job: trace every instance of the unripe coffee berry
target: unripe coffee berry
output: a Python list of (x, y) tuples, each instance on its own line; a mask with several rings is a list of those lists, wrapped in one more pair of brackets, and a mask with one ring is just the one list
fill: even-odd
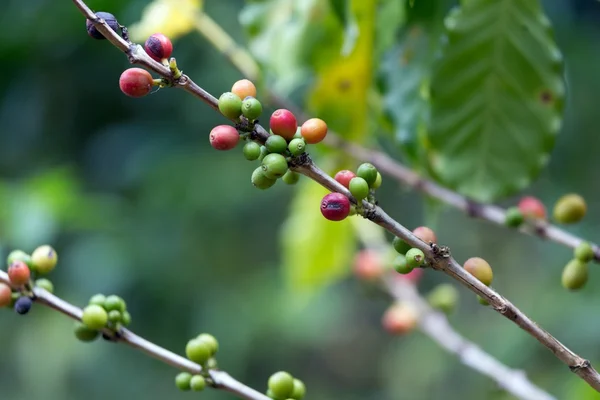
[(282, 177), (288, 170), (288, 164), (284, 156), (280, 154), (272, 153), (265, 156), (262, 161), (262, 167), (264, 175), (268, 178), (272, 179), (276, 179)]
[(382, 320), (382, 324), (385, 330), (391, 334), (396, 335), (402, 335), (411, 332), (416, 326), (418, 322), (418, 317), (416, 311), (411, 307), (405, 304), (394, 304), (388, 308), (384, 314)]
[(17, 261), (21, 261), (25, 262), (32, 270), (34, 268), (33, 265), (30, 255), (21, 250), (14, 250), (9, 253), (9, 254), (7, 258), (7, 265), (10, 266), (13, 262)]
[(266, 148), (269, 153), (284, 153), (288, 147), (288, 142), (281, 136), (277, 135), (273, 135), (268, 137), (265, 143)]
[(587, 209), (586, 203), (582, 196), (575, 194), (568, 194), (561, 197), (554, 206), (553, 213), (553, 218), (558, 222), (564, 224), (569, 224), (578, 222), (585, 216)]
[(414, 235), (420, 239), (424, 242), (428, 244), (431, 243), (437, 243), (437, 238), (435, 233), (431, 228), (424, 226), (419, 226), (412, 231)]
[(131, 316), (129, 312), (125, 311), (122, 315), (122, 319), (121, 322), (122, 322), (124, 326), (129, 326), (131, 322)]
[(14, 305), (14, 309), (16, 313), (22, 315), (27, 314), (30, 310), (32, 306), (33, 302), (30, 298), (26, 296), (22, 296), (17, 299)]
[(178, 388), (183, 391), (189, 391), (191, 388), (191, 383), (192, 375), (186, 372), (182, 372), (177, 375), (175, 379), (175, 383)]
[(83, 309), (82, 321), (89, 329), (99, 330), (105, 327), (108, 321), (108, 315), (105, 309), (98, 305), (89, 305)]
[(411, 272), (414, 268), (407, 263), (407, 259), (405, 255), (400, 254), (392, 261), (392, 266), (394, 270), (401, 274), (407, 274)]
[(350, 180), (349, 185), (349, 189), (351, 193), (355, 198), (355, 199), (359, 201), (366, 198), (369, 194), (369, 186), (367, 182), (363, 178), (359, 177), (355, 177)]
[(422, 250), (421, 250), (417, 248), (410, 248), (412, 249), (408, 250), (405, 256), (408, 267), (412, 268), (412, 269), (420, 267), (425, 261), (425, 256)]
[(212, 335), (207, 333), (203, 333), (199, 335), (198, 335), (196, 339), (205, 342), (208, 346), (210, 350), (211, 356), (213, 356), (218, 352), (219, 346), (217, 339)]
[(322, 199), (320, 207), (321, 212), (324, 217), (329, 220), (334, 221), (340, 221), (346, 218), (350, 211), (350, 203), (349, 199), (345, 196), (339, 193), (329, 193)]
[[(118, 33), (119, 29), (119, 25), (117, 20), (114, 15), (107, 12), (97, 12), (96, 15), (99, 18), (103, 19), (109, 26), (112, 30)], [(98, 31), (91, 20), (86, 19), (86, 29), (89, 36), (95, 39), (101, 40), (106, 39), (102, 33)]]
[(231, 92), (237, 95), (240, 99), (244, 99), (248, 97), (256, 97), (257, 93), (256, 87), (251, 81), (246, 79), (242, 79), (235, 82), (232, 87)]
[(196, 339), (192, 339), (187, 343), (186, 348), (186, 355), (188, 359), (201, 365), (205, 364), (212, 355), (211, 349), (212, 349), (211, 344), (203, 340)]
[(144, 48), (146, 52), (150, 57), (159, 62), (170, 57), (173, 50), (173, 46), (171, 41), (168, 37), (161, 33), (155, 33), (148, 38), (144, 44)]
[(392, 244), (395, 250), (400, 254), (404, 255), (409, 250), (410, 250), (411, 246), (399, 237), (394, 237)]
[(36, 286), (45, 290), (50, 293), (54, 293), (54, 286), (50, 280), (43, 278), (41, 279), (37, 279), (35, 282), (35, 286)]
[(510, 227), (514, 227), (515, 228), (520, 226), (524, 221), (524, 216), (523, 214), (518, 207), (511, 207), (506, 210), (505, 220), (505, 224)]
[(7, 285), (3, 283), (0, 283), (0, 307), (4, 307), (9, 306), (12, 302), (12, 289)]
[(377, 175), (378, 171), (377, 171), (376, 167), (369, 163), (363, 163), (358, 167), (356, 175), (362, 178), (367, 182), (370, 187), (374, 184), (377, 179)]
[(305, 141), (309, 144), (315, 144), (320, 142), (324, 139), (326, 135), (328, 130), (327, 125), (324, 121), (318, 118), (313, 118), (306, 121), (301, 127), (301, 134)]
[(252, 161), (256, 160), (260, 157), (261, 153), (261, 147), (258, 143), (250, 141), (245, 144), (243, 148), (243, 152), (244, 156), (247, 160)]
[(383, 274), (384, 270), (381, 258), (377, 251), (365, 249), (358, 252), (354, 258), (353, 269), (354, 275), (359, 279), (367, 281), (371, 281), (379, 278)]
[(40, 246), (34, 250), (31, 256), (31, 261), (33, 265), (35, 271), (43, 274), (47, 274), (51, 272), (55, 267), (57, 263), (58, 259), (57, 253), (50, 245), (44, 245)]
[(585, 242), (585, 241), (578, 244), (574, 251), (574, 255), (576, 259), (578, 259), (583, 262), (587, 262), (592, 261), (595, 255), (592, 245), (588, 242)]
[(20, 286), (24, 285), (29, 282), (31, 274), (28, 266), (22, 261), (16, 261), (11, 264), (8, 269), (8, 275), (11, 282), (13, 284), (16, 286)]
[(306, 389), (305, 385), (301, 380), (294, 378), (294, 385), (293, 390), (291, 396), (290, 394), (291, 399), (298, 400), (302, 400), (304, 397), (306, 393)]
[(477, 299), (479, 303), (480, 304), (484, 306), (489, 306), (489, 302), (485, 299), (482, 297), (478, 295), (477, 294)]
[(451, 313), (456, 307), (458, 303), (459, 297), (459, 293), (455, 286), (445, 283), (437, 286), (427, 295), (427, 299), (430, 305), (434, 308), (438, 309), (447, 314)]
[(98, 306), (104, 307), (106, 300), (106, 296), (102, 294), (97, 294), (93, 296), (90, 299), (88, 304), (91, 305), (95, 304), (96, 305), (100, 305)]
[(278, 109), (271, 115), (270, 122), (270, 128), (274, 134), (279, 135), (283, 137), (287, 140), (293, 139), (298, 127), (296, 118), (292, 112), (288, 110), (284, 109)]
[(261, 115), (262, 111), (262, 104), (256, 98), (248, 96), (243, 100), (241, 105), (242, 113), (248, 120), (252, 121), (256, 119)]
[(530, 196), (526, 196), (519, 201), (518, 208), (526, 218), (537, 219), (546, 219), (546, 211), (545, 207), (542, 202), (538, 199), (534, 197)]
[(200, 375), (193, 375), (190, 381), (190, 387), (192, 391), (203, 391), (206, 386), (206, 382), (204, 377)]
[(118, 323), (122, 321), (122, 315), (120, 311), (116, 310), (113, 310), (108, 313), (108, 320), (113, 323)]
[(282, 178), (283, 182), (287, 184), (292, 185), (296, 184), (299, 180), (300, 176), (300, 174), (290, 170), (288, 170), (284, 175)]
[(148, 95), (152, 90), (154, 82), (150, 73), (144, 69), (138, 68), (129, 68), (122, 73), (119, 80), (119, 85), (122, 92), (127, 96), (137, 98)]
[(377, 177), (375, 181), (372, 185), (372, 189), (377, 189), (381, 186), (382, 182), (382, 176), (378, 171), (377, 173)]
[(268, 383), (268, 388), (277, 399), (285, 399), (289, 398), (292, 393), (294, 389), (294, 380), (292, 376), (288, 373), (283, 371), (279, 371), (274, 374), (269, 378)]
[(242, 102), (241, 98), (237, 95), (231, 92), (226, 92), (221, 95), (218, 101), (218, 107), (221, 113), (226, 117), (233, 120), (237, 119), (242, 113)]
[(303, 139), (299, 138), (295, 138), (290, 141), (288, 148), (292, 156), (299, 156), (305, 152), (306, 147), (306, 143)]
[(214, 149), (223, 151), (228, 150), (235, 148), (240, 138), (238, 131), (232, 126), (228, 125), (219, 125), (212, 129), (209, 135), (209, 140), (211, 145)]
[(478, 257), (474, 257), (468, 259), (464, 264), (464, 269), (476, 278), (481, 281), (484, 285), (488, 286), (492, 283), (493, 277), (493, 272), (491, 266), (483, 259)]
[(126, 308), (126, 304), (124, 300), (120, 297), (116, 295), (111, 295), (107, 297), (104, 304), (104, 307), (106, 311), (110, 311), (115, 310), (120, 312), (121, 313), (125, 312)]
[(357, 175), (355, 173), (349, 170), (342, 170), (338, 172), (337, 172), (334, 178), (336, 181), (345, 187), (349, 189), (349, 185), (350, 181)]
[(77, 321), (74, 326), (74, 333), (78, 340), (85, 342), (90, 342), (96, 340), (99, 336), (100, 331), (91, 329), (81, 322)]
[(264, 190), (269, 188), (276, 183), (276, 179), (269, 178), (265, 176), (262, 166), (255, 169), (252, 174), (251, 179), (253, 186), (259, 189)]
[(588, 264), (577, 259), (573, 259), (566, 265), (563, 271), (561, 280), (564, 288), (571, 290), (576, 290), (582, 288), (586, 283), (588, 279)]

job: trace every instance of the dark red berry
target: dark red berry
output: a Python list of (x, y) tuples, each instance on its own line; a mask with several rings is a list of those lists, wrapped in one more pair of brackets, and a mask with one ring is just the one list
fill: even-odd
[[(118, 33), (119, 31), (119, 24), (115, 16), (109, 13), (105, 12), (97, 12), (96, 16), (104, 20), (110, 27), (114, 31)], [(95, 39), (101, 40), (106, 39), (102, 33), (98, 31), (91, 20), (86, 19), (86, 29), (89, 36)]]
[(30, 270), (28, 266), (22, 261), (15, 261), (9, 266), (8, 271), (8, 275), (11, 282), (12, 283), (17, 286), (22, 286), (29, 282), (30, 276)]
[(122, 73), (119, 80), (119, 85), (122, 92), (130, 97), (143, 97), (151, 92), (153, 85), (153, 78), (149, 72), (140, 68), (129, 68)]
[(274, 134), (282, 136), (286, 139), (289, 140), (293, 139), (298, 127), (296, 118), (292, 112), (288, 110), (284, 109), (278, 109), (271, 115), (270, 122), (270, 128)]
[(219, 125), (212, 129), (209, 136), (210, 143), (212, 147), (218, 150), (230, 150), (236, 147), (239, 140), (240, 136), (238, 132), (233, 126), (227, 125)]
[(24, 296), (20, 297), (19, 297), (15, 303), (14, 308), (15, 312), (22, 315), (27, 314), (30, 310), (32, 306), (32, 301), (29, 297)]
[(161, 61), (170, 57), (172, 53), (173, 47), (171, 40), (163, 34), (159, 33), (155, 33), (148, 38), (145, 43), (144, 47), (147, 54), (152, 58), (157, 61)]
[(327, 219), (333, 221), (340, 221), (344, 219), (349, 215), (350, 209), (350, 202), (348, 198), (342, 194), (338, 193), (329, 193), (322, 199), (320, 208), (323, 216)]
[(337, 172), (334, 178), (335, 180), (344, 186), (344, 187), (349, 188), (349, 183), (352, 178), (357, 177), (355, 173), (349, 170), (342, 170), (338, 172)]

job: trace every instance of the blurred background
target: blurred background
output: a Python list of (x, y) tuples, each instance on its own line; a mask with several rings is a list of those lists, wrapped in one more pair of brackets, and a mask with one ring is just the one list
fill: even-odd
[[(265, 192), (254, 189), (249, 181), (253, 166), (241, 156), (241, 151), (215, 152), (208, 143), (208, 131), (225, 120), (207, 106), (180, 90), (164, 90), (139, 100), (126, 97), (119, 91), (118, 78), (128, 64), (126, 58), (106, 42), (91, 40), (85, 33), (83, 18), (70, 1), (4, 0), (0, 21), (0, 70), (4, 78), (0, 90), (0, 241), (3, 254), (17, 247), (27, 251), (49, 242), (59, 251), (59, 266), (51, 276), (59, 296), (82, 307), (94, 293), (118, 294), (125, 298), (133, 318), (132, 329), (143, 337), (182, 354), (187, 340), (201, 332), (212, 332), (220, 341), (219, 365), (243, 382), (264, 392), (269, 374), (284, 369), (305, 381), (309, 399), (510, 399), (489, 379), (467, 368), (418, 331), (401, 338), (385, 334), (379, 321), (390, 300), (363, 287), (351, 277), (351, 247), (340, 270), (299, 289), (282, 250), (290, 240), (289, 210), (297, 208), (296, 189), (280, 184)], [(429, 222), (459, 261), (475, 255), (485, 257), (495, 269), (495, 287), (559, 340), (594, 363), (600, 363), (600, 319), (594, 317), (598, 312), (600, 275), (593, 266), (586, 289), (570, 294), (559, 285), (562, 268), (571, 256), (571, 250), (470, 218), (453, 209), (441, 208), (384, 177), (379, 203), (410, 229)], [(74, 339), (71, 320), (48, 309), (36, 306), (25, 318), (7, 309), (0, 314), (0, 397), (7, 400), (144, 399), (184, 399), (196, 394), (178, 392), (173, 383), (176, 371), (127, 347), (100, 341), (89, 346)], [(543, 2), (565, 59), (568, 92), (564, 124), (548, 166), (528, 191), (502, 201), (503, 206), (514, 204), (522, 194), (534, 194), (550, 205), (564, 192), (578, 192), (588, 200), (589, 212), (585, 221), (569, 230), (593, 241), (600, 241), (596, 222), (600, 217), (600, 191), (596, 183), (600, 162), (596, 152), (600, 58), (600, 3), (592, 0), (548, 0)], [(560, 399), (589, 399), (599, 397), (544, 348), (510, 322), (478, 304), (473, 294), (461, 289), (461, 305), (449, 319), (457, 331), (512, 368), (523, 369), (534, 382)], [(175, 54), (182, 70), (217, 97), (243, 76), (194, 29), (175, 40)], [(206, 1), (204, 10), (243, 45), (248, 39), (237, 17), (245, 4), (237, 0)], [(147, 0), (90, 0), (92, 9), (113, 12), (125, 26), (138, 22)], [(419, 285), (424, 292), (449, 278), (428, 271)], [(216, 400), (234, 397), (209, 389), (199, 396)], [(294, 229), (310, 228), (309, 221), (295, 221)], [(299, 244), (295, 258), (310, 251)], [(440, 2), (446, 12), (453, 2)], [(265, 115), (276, 106), (266, 103)], [(297, 102), (302, 94), (290, 94)]]

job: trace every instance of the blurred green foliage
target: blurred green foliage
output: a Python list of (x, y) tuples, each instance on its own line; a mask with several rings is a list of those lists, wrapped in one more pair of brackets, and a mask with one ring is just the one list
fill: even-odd
[[(295, 191), (280, 185), (261, 193), (250, 185), (251, 167), (238, 151), (217, 154), (208, 144), (207, 133), (224, 119), (182, 91), (164, 90), (140, 100), (123, 97), (116, 83), (128, 60), (106, 42), (92, 41), (84, 32), (84, 21), (71, 2), (5, 0), (0, 18), (0, 69), (5, 78), (0, 89), (0, 200), (0, 241), (4, 254), (15, 247), (30, 251), (40, 243), (52, 243), (59, 252), (59, 266), (51, 276), (60, 297), (83, 306), (93, 293), (117, 293), (126, 299), (133, 316), (133, 329), (152, 341), (181, 353), (188, 339), (202, 331), (212, 332), (221, 342), (220, 365), (242, 381), (260, 390), (273, 370), (286, 369), (307, 382), (309, 399), (509, 399), (488, 379), (470, 370), (418, 332), (405, 338), (391, 338), (380, 329), (380, 316), (389, 302), (348, 279), (340, 280), (300, 306), (286, 281), (278, 239)], [(85, 346), (73, 339), (71, 320), (42, 307), (35, 307), (26, 318), (7, 311), (0, 313), (0, 397), (8, 400), (188, 398), (174, 388), (175, 370), (127, 348), (105, 342)], [(600, 278), (592, 269), (590, 282), (582, 292), (570, 294), (560, 288), (560, 271), (571, 255), (567, 249), (468, 218), (453, 209), (443, 209), (435, 227), (441, 242), (450, 246), (459, 261), (475, 255), (487, 258), (495, 269), (495, 287), (568, 346), (592, 360), (600, 360), (597, 334), (600, 324), (595, 316)], [(564, 124), (547, 169), (527, 192), (539, 196), (549, 205), (564, 192), (580, 192), (591, 208), (585, 221), (571, 230), (598, 243), (595, 222), (600, 216), (600, 193), (594, 184), (600, 163), (595, 152), (600, 56), (598, 51), (600, 2), (551, 0), (543, 2), (565, 59), (568, 94)], [(460, 289), (463, 298), (458, 313), (450, 318), (457, 330), (511, 367), (525, 370), (532, 380), (559, 398), (595, 398), (582, 382), (533, 339), (489, 309), (479, 306), (472, 294)], [(240, 74), (200, 36), (192, 32), (175, 43), (175, 55), (181, 68), (214, 95), (227, 90)], [(385, 178), (379, 199), (388, 212), (410, 228), (424, 223), (424, 200)], [(303, 75), (313, 64), (305, 58), (329, 36), (325, 34), (299, 49), (294, 59), (282, 52), (280, 68), (269, 73), (276, 88), (287, 89), (297, 82), (312, 82)], [(206, 2), (205, 10), (243, 44), (247, 42), (238, 18), (244, 2), (235, 0)], [(125, 25), (136, 23), (148, 1), (89, 0), (92, 8), (114, 12)], [(452, 1), (415, 1), (411, 15), (382, 13), (395, 23), (415, 24), (439, 8), (446, 13)], [(378, 23), (375, 54), (383, 56), (382, 43), (401, 45), (402, 38), (387, 32), (388, 25)], [(365, 132), (382, 130), (377, 97), (368, 92), (369, 119)], [(425, 291), (448, 278), (428, 272), (420, 286)], [(201, 394), (205, 399), (228, 399), (232, 397), (214, 390)], [(300, 25), (278, 26), (278, 34), (308, 27)], [(296, 101), (305, 95), (308, 87), (288, 94)], [(395, 157), (398, 150), (386, 146)]]

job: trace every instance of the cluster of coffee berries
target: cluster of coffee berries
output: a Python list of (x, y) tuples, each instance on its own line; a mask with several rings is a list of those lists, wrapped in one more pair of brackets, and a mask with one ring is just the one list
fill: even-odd
[(430, 291), (427, 296), (427, 300), (432, 307), (441, 311), (447, 314), (450, 314), (457, 307), (459, 299), (459, 295), (458, 291), (454, 285), (447, 283), (443, 283), (445, 284), (440, 284)]
[(344, 195), (340, 193), (329, 193), (322, 199), (320, 207), (322, 215), (327, 219), (333, 221), (340, 221), (351, 215), (362, 210), (362, 200), (367, 200), (370, 204), (375, 202), (374, 192), (381, 186), (382, 178), (376, 167), (369, 163), (363, 163), (357, 169), (356, 173), (349, 170), (341, 170), (335, 174), (334, 179), (343, 186), (348, 189), (357, 202), (357, 206), (352, 206), (349, 199)]
[[(531, 220), (543, 220), (547, 219), (547, 213), (546, 208), (540, 200), (532, 196), (525, 196), (519, 202), (517, 207), (511, 207), (507, 209), (505, 217), (505, 225), (512, 227), (519, 227), (526, 219)], [(556, 222), (562, 224), (570, 224), (578, 222), (585, 216), (587, 209), (586, 203), (582, 196), (575, 194), (566, 194), (557, 200), (553, 209), (552, 219)]]
[(36, 279), (37, 276), (50, 273), (55, 267), (57, 263), (57, 255), (54, 249), (48, 245), (43, 245), (35, 249), (31, 255), (21, 250), (15, 250), (10, 253), (7, 258), (7, 263), (8, 267), (7, 271), (11, 286), (0, 282), (0, 307), (13, 307), (16, 313), (23, 315), (28, 313), (32, 307), (34, 294), (32, 290), (34, 286), (41, 288), (51, 293), (54, 291), (54, 286), (50, 280), (43, 278)]
[[(491, 267), (487, 261), (479, 257), (471, 257), (463, 264), (463, 268), (472, 275), (485, 285), (490, 286), (492, 282), (493, 278), (493, 272)], [(487, 301), (478, 295), (478, 301), (483, 305), (488, 305)]]
[(75, 337), (84, 342), (90, 342), (96, 339), (105, 328), (117, 333), (123, 326), (128, 326), (131, 322), (131, 316), (127, 310), (125, 301), (120, 297), (116, 295), (112, 295), (106, 296), (102, 294), (97, 294), (91, 297), (87, 306), (83, 310), (81, 322), (76, 322), (74, 328)]
[(419, 321), (418, 311), (408, 303), (399, 302), (391, 305), (385, 312), (382, 318), (382, 325), (387, 332), (393, 335), (404, 335), (413, 331)]
[[(405, 241), (398, 237), (394, 237), (392, 244), (398, 254), (392, 263), (393, 268), (400, 274), (410, 274), (415, 268), (424, 267), (426, 266), (425, 256), (422, 250), (416, 248), (412, 248)], [(427, 244), (432, 244), (437, 242), (437, 238), (433, 230), (425, 226), (421, 226), (413, 229), (413, 234)]]
[(185, 350), (187, 358), (202, 366), (202, 374), (193, 375), (187, 372), (182, 372), (177, 375), (175, 379), (176, 386), (183, 391), (202, 391), (206, 386), (206, 380), (211, 378), (208, 371), (217, 367), (215, 356), (219, 348), (219, 344), (215, 337), (207, 333), (203, 333), (188, 341)]
[(300, 380), (295, 378), (287, 372), (283, 371), (280, 371), (272, 374), (268, 381), (268, 388), (266, 395), (271, 398), (277, 400), (302, 400), (307, 392), (304, 383)]

